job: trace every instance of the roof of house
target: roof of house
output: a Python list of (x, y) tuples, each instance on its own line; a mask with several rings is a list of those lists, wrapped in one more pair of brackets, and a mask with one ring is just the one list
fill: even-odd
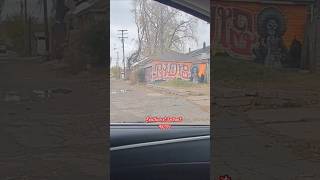
[(165, 52), (164, 52), (160, 54), (153, 56), (152, 56), (149, 58), (153, 60), (168, 61), (175, 61), (188, 62), (196, 60), (195, 58), (187, 54), (180, 53), (172, 50), (170, 50)]
[[(204, 59), (200, 58), (197, 57), (199, 52), (199, 56), (201, 56), (203, 52), (209, 52), (210, 50), (210, 46), (208, 46), (204, 49), (202, 48), (191, 52), (186, 54), (181, 53), (171, 50), (164, 52), (160, 54), (148, 57), (140, 57), (141, 60), (137, 62), (133, 63), (132, 67), (133, 66), (145, 66), (149, 64), (150, 62), (155, 61), (174, 62), (183, 62), (202, 63), (206, 63), (208, 58)], [(190, 55), (190, 53), (195, 53), (192, 55)]]
[(202, 55), (203, 53), (210, 54), (210, 46), (207, 46), (204, 48), (197, 49), (188, 53), (187, 54), (193, 57)]
[(90, 1), (92, 2), (83, 2), (81, 3), (77, 6), (76, 7), (72, 13), (75, 14), (77, 14), (89, 8), (94, 5), (94, 2)]
[(105, 9), (104, 9), (107, 4), (104, 0), (85, 0), (75, 5), (75, 7), (68, 13), (75, 15), (79, 15), (83, 13), (94, 12), (105, 12)]
[(132, 66), (132, 67), (137, 66), (139, 66), (144, 65), (150, 61), (150, 58), (146, 57), (142, 55), (139, 57), (139, 61), (133, 63)]

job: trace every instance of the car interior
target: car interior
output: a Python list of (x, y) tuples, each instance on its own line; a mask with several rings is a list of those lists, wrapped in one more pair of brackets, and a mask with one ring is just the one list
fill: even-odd
[[(111, 123), (110, 128), (110, 136), (111, 140), (110, 149), (111, 154), (110, 156), (111, 162), (110, 167), (111, 173), (110, 180), (127, 180), (132, 179), (147, 180), (173, 179), (178, 180), (180, 179), (187, 180), (191, 179), (204, 180), (210, 179), (210, 125), (200, 125), (184, 124), (178, 123), (173, 125), (169, 130), (163, 131), (159, 130), (157, 124), (143, 123)], [(159, 2), (183, 11), (199, 18), (210, 23), (210, 0), (156, 0)]]
[(148, 124), (112, 124), (110, 129), (111, 139), (111, 146), (110, 150), (111, 154), (111, 180), (130, 179), (209, 179), (210, 173), (210, 127), (207, 125), (173, 125), (171, 129), (165, 132), (160, 130), (156, 125)]

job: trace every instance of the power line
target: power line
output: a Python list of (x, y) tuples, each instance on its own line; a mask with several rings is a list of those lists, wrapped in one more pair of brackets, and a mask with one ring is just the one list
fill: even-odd
[(122, 29), (121, 30), (117, 30), (121, 32), (121, 37), (117, 37), (121, 39), (123, 52), (123, 65), (124, 69), (123, 67), (124, 73), (124, 79), (126, 76), (125, 70), (126, 72), (125, 65), (125, 61), (124, 46), (124, 39), (129, 37), (124, 37), (124, 35), (128, 34), (123, 32), (125, 32), (129, 30)]

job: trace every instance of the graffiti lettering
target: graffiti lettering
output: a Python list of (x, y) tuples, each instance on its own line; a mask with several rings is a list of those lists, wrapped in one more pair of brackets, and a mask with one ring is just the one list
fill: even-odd
[(241, 56), (247, 58), (252, 56), (252, 48), (256, 41), (257, 37), (255, 30), (255, 26), (254, 21), (255, 15), (248, 11), (241, 9), (233, 7), (227, 7), (218, 5), (215, 9), (216, 17), (219, 17), (216, 19), (215, 26), (217, 28), (214, 37), (221, 39), (215, 40), (215, 42), (220, 42), (221, 46), (229, 53), (233, 55)]
[(190, 74), (191, 63), (177, 63), (167, 62), (165, 63), (155, 63), (152, 70), (152, 80), (165, 80), (179, 78), (186, 80), (190, 78)]

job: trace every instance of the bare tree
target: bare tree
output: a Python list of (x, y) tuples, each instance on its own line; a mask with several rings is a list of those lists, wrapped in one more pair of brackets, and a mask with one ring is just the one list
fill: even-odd
[(135, 18), (135, 23), (137, 27), (138, 34), (138, 38), (137, 42), (138, 46), (136, 53), (146, 55), (155, 54), (159, 53), (163, 51), (170, 50), (183, 51), (187, 42), (197, 42), (197, 38), (195, 36), (195, 28), (197, 24), (197, 19), (188, 15), (184, 15), (181, 11), (167, 6), (154, 1), (148, 0), (134, 0), (132, 12)]
[[(3, 5), (4, 7), (5, 0), (0, 0), (0, 15), (2, 15)], [(1, 18), (1, 17), (0, 16), (0, 18)]]
[[(56, 1), (58, 0), (51, 0), (50, 9), (49, 9), (51, 14), (54, 14), (56, 10), (56, 7), (57, 3), (60, 3)], [(44, 1), (42, 0), (37, 0), (36, 4), (37, 2), (37, 7), (35, 8), (42, 8), (43, 6)], [(59, 0), (59, 1), (63, 3), (63, 0)]]

